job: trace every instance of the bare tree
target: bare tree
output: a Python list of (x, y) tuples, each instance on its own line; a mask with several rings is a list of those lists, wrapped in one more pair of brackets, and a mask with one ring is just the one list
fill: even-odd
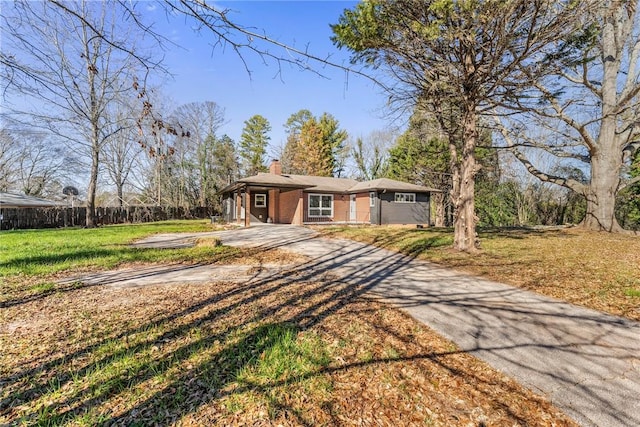
[[(359, 75), (372, 80), (372, 76), (357, 69), (332, 61), (329, 54), (322, 55), (311, 52), (307, 43), (300, 48), (271, 37), (257, 26), (244, 26), (234, 21), (231, 17), (233, 11), (229, 8), (222, 7), (219, 3), (196, 0), (159, 0), (155, 3), (165, 10), (168, 15), (183, 17), (188, 25), (196, 31), (210, 37), (213, 48), (229, 49), (237, 53), (250, 76), (251, 70), (246, 60), (247, 56), (258, 56), (264, 63), (275, 62), (280, 70), (285, 63), (322, 76), (322, 67), (327, 66), (344, 70), (350, 74)], [(47, 4), (54, 9), (70, 23), (88, 27), (102, 42), (121, 54), (129, 57), (147, 70), (155, 69), (161, 66), (160, 62), (142, 54), (133, 46), (115, 35), (104, 31), (89, 18), (75, 9), (68, 2), (57, 0), (48, 0)], [(173, 43), (166, 37), (155, 30), (154, 26), (145, 23), (137, 9), (139, 3), (128, 0), (113, 0), (109, 2), (110, 8), (117, 11), (122, 22), (128, 22), (140, 32), (146, 35), (160, 49)], [(5, 71), (6, 77), (10, 85), (20, 84), (26, 80), (47, 81), (41, 77), (38, 69), (34, 68), (27, 62), (23, 61), (12, 51), (4, 49), (0, 51), (0, 65)], [(139, 84), (144, 88), (146, 79)]]
[(131, 86), (136, 80), (136, 66), (142, 57), (131, 54), (137, 50), (136, 41), (140, 39), (132, 30), (121, 25), (121, 9), (105, 3), (83, 1), (73, 3), (41, 2), (35, 3), (20, 1), (3, 8), (3, 18), (8, 48), (12, 51), (17, 63), (29, 65), (29, 73), (21, 75), (20, 81), (13, 74), (10, 88), (34, 100), (33, 106), (15, 105), (14, 117), (19, 116), (23, 121), (46, 129), (65, 141), (71, 149), (84, 155), (89, 170), (87, 194), (87, 227), (95, 226), (95, 199), (102, 153), (105, 145), (122, 127), (117, 125), (117, 118), (112, 116), (110, 107), (126, 93), (131, 91)]
[(188, 129), (190, 136), (185, 142), (184, 150), (186, 158), (185, 167), (187, 162), (191, 170), (187, 172), (193, 176), (197, 191), (196, 198), (200, 207), (211, 206), (215, 192), (215, 178), (212, 173), (214, 143), (219, 129), (224, 123), (224, 109), (212, 101), (187, 103), (180, 106), (174, 111), (173, 115), (183, 128)]
[(351, 155), (355, 163), (356, 169), (356, 174), (359, 179), (370, 180), (380, 178), (384, 175), (384, 170), (389, 149), (392, 147), (395, 137), (393, 132), (385, 130), (372, 131), (366, 138), (357, 137), (355, 143), (349, 144), (351, 149)]
[(64, 179), (64, 175), (65, 169), (70, 170), (74, 169), (75, 163), (71, 156), (67, 156), (64, 149), (51, 143), (51, 141), (46, 139), (46, 135), (40, 134), (25, 135), (24, 132), (21, 136), (22, 155), (17, 164), (19, 174), (19, 182), (20, 190), (25, 194), (39, 197), (46, 196), (60, 196), (60, 181)]
[(134, 108), (128, 107), (126, 103), (120, 103), (115, 107), (119, 109), (114, 113), (117, 118), (113, 124), (114, 128), (110, 133), (111, 137), (106, 140), (103, 151), (102, 167), (105, 172), (107, 181), (111, 183), (115, 188), (118, 206), (123, 207), (125, 203), (125, 189), (130, 183), (130, 179), (140, 161), (140, 157), (144, 156), (145, 152), (140, 143), (138, 130), (134, 119), (135, 117)]
[(0, 191), (18, 191), (28, 195), (40, 197), (60, 197), (61, 182), (70, 178), (65, 174), (65, 170), (75, 170), (76, 163), (72, 155), (68, 155), (62, 148), (53, 143), (47, 133), (28, 131), (14, 131), (3, 128), (0, 132)]
[[(558, 55), (563, 65), (552, 78), (539, 81), (517, 107), (524, 113), (520, 116), (503, 119), (501, 130), (507, 145), (532, 174), (542, 180), (568, 188), (586, 199), (587, 209), (582, 225), (590, 230), (623, 231), (615, 218), (615, 200), (617, 193), (640, 179), (625, 179), (625, 170), (633, 154), (640, 146), (638, 123), (640, 112), (640, 24), (638, 2), (621, 0), (596, 1), (593, 19), (583, 24), (584, 30), (568, 40)], [(572, 171), (575, 165), (589, 172), (589, 182), (583, 182), (569, 175), (556, 173), (535, 162), (529, 155), (534, 150), (542, 150), (571, 167), (557, 170)]]
[[(77, 4), (54, 0), (41, 3), (31, 3), (23, 0), (1, 10), (4, 33), (20, 41), (12, 44), (11, 49), (5, 44), (0, 52), (0, 63), (4, 76), (2, 89), (5, 96), (8, 88), (19, 88), (24, 91), (31, 89), (34, 95), (43, 89), (52, 90), (56, 85), (49, 74), (52, 70), (39, 65), (47, 62), (56, 63), (56, 52), (38, 51), (37, 43), (31, 43), (29, 30), (22, 31), (31, 25), (45, 29), (58, 22), (66, 23), (68, 29), (80, 28), (91, 37), (91, 42), (101, 47), (112, 56), (126, 59), (132, 64), (139, 65), (145, 74), (142, 78), (133, 80), (133, 88), (143, 108), (137, 123), (139, 130), (143, 133), (140, 142), (153, 158), (157, 152), (168, 153), (169, 146), (160, 136), (161, 131), (173, 136), (180, 127), (164, 119), (153, 103), (149, 101), (146, 78), (150, 70), (159, 69), (161, 64), (143, 53), (127, 34), (132, 27), (161, 49), (170, 41), (141, 19), (137, 9), (139, 3), (126, 0), (116, 0), (109, 2), (108, 9), (120, 18), (119, 22), (131, 24), (127, 31), (112, 31), (114, 27), (108, 27), (91, 15), (85, 13), (86, 1), (79, 8)], [(279, 69), (285, 63), (319, 74), (318, 67), (326, 65), (343, 69), (352, 74), (366, 74), (329, 61), (329, 55), (319, 56), (309, 52), (306, 45), (300, 49), (273, 39), (257, 28), (242, 26), (230, 19), (231, 11), (215, 3), (187, 0), (167, 0), (156, 3), (166, 10), (167, 14), (184, 17), (190, 27), (211, 37), (214, 48), (230, 49), (236, 52), (245, 65), (247, 72), (252, 74), (245, 59), (247, 55), (257, 56), (265, 62), (275, 61)], [(87, 70), (103, 70), (95, 64), (88, 64)], [(94, 194), (96, 186), (90, 184), (89, 194)], [(31, 54), (31, 59), (25, 59), (24, 51)], [(89, 56), (81, 57), (86, 63)], [(88, 203), (92, 205), (92, 196)], [(60, 135), (69, 133), (61, 131)]]
[(6, 192), (13, 188), (14, 185), (18, 178), (18, 170), (16, 165), (22, 155), (17, 142), (7, 129), (2, 128), (0, 131), (0, 192)]

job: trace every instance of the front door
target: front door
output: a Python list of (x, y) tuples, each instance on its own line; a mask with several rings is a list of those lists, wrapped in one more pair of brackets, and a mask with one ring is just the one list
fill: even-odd
[(352, 222), (356, 222), (357, 218), (356, 201), (356, 195), (351, 193), (350, 198), (350, 208), (349, 221)]

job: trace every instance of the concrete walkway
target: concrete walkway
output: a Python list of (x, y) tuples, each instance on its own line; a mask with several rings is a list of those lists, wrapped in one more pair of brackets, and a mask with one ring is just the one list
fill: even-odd
[[(462, 349), (482, 359), (534, 391), (545, 396), (581, 425), (606, 427), (621, 426), (640, 426), (640, 323), (600, 313), (498, 283), (469, 276), (396, 253), (347, 240), (318, 238), (312, 230), (292, 226), (268, 225), (214, 233), (225, 245), (286, 249), (304, 254), (313, 259), (303, 266), (320, 274), (329, 272), (344, 282), (352, 283), (389, 300), (455, 343)], [(163, 239), (175, 243), (175, 236), (154, 236), (153, 246), (162, 246)]]

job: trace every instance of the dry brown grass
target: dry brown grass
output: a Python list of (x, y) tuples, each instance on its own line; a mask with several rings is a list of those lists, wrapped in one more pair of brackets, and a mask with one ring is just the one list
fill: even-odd
[(527, 230), (493, 230), (481, 232), (482, 251), (478, 254), (461, 253), (451, 249), (452, 233), (446, 230), (387, 227), (332, 227), (319, 230), (326, 236), (350, 238), (401, 252), (440, 264), (494, 280), (517, 286), (580, 305), (640, 321), (640, 238), (634, 236), (586, 231), (578, 228)]
[[(242, 284), (221, 283), (123, 288), (104, 286), (70, 288), (3, 308), (0, 318), (0, 424), (93, 425), (261, 425), (456, 426), (573, 426), (572, 422), (549, 403), (478, 360), (460, 351), (452, 344), (403, 313), (330, 276), (309, 280), (294, 273), (283, 278)], [(270, 332), (292, 331), (293, 342), (285, 343), (285, 353), (297, 355), (294, 361), (271, 353), (282, 345)], [(271, 371), (282, 363), (282, 370)]]
[(263, 250), (259, 250), (251, 248), (240, 249), (239, 254), (232, 258), (222, 261), (226, 264), (237, 264), (260, 265), (266, 264), (279, 265), (287, 265), (298, 264), (306, 261), (309, 259), (307, 256), (289, 251), (275, 248), (271, 248)]

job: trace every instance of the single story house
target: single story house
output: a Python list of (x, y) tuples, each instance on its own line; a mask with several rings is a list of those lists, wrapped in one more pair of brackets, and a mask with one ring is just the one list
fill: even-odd
[(219, 191), (223, 199), (223, 217), (228, 222), (236, 222), (247, 226), (253, 223), (303, 224), (326, 223), (396, 224), (419, 224), (430, 225), (430, 195), (437, 190), (417, 185), (384, 178), (361, 182), (351, 179), (287, 174), (283, 174), (279, 160), (274, 160), (271, 164), (268, 172), (240, 179)]
[(0, 230), (16, 228), (22, 223), (25, 218), (31, 218), (25, 212), (24, 208), (29, 208), (30, 212), (34, 208), (41, 208), (60, 207), (61, 203), (27, 195), (14, 193), (0, 192)]
[(23, 194), (0, 192), (0, 208), (30, 208), (53, 207), (58, 207), (62, 205), (61, 203), (27, 195)]

